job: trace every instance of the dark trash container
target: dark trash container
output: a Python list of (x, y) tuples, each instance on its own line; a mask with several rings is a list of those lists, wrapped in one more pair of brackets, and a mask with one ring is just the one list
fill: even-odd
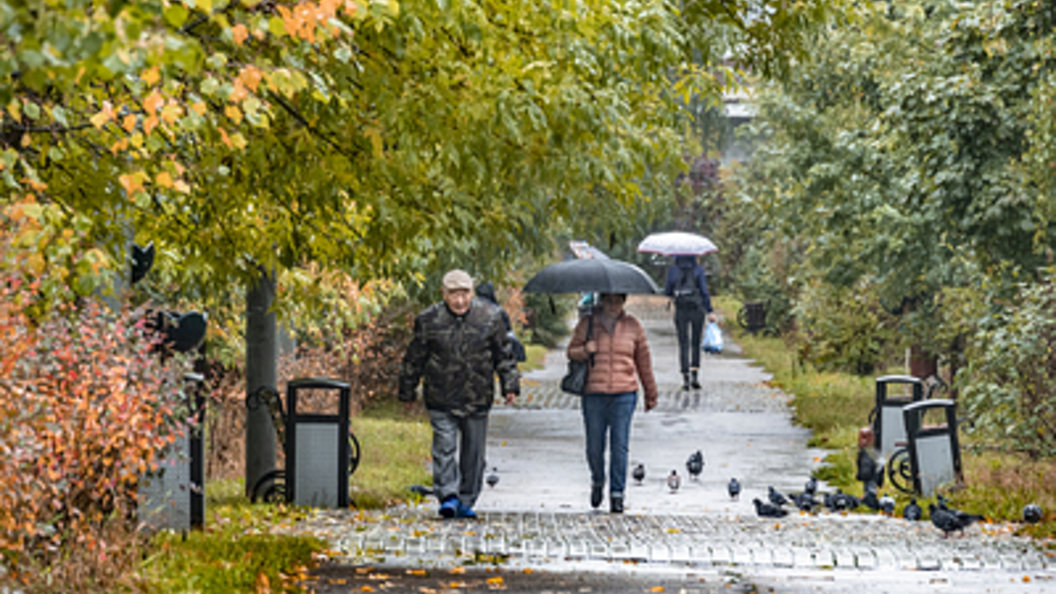
[[(875, 438), (875, 444), (880, 458), (888, 460), (896, 450), (904, 446), (907, 437), (902, 410), (906, 405), (923, 400), (923, 385), (921, 379), (911, 376), (884, 376), (876, 379), (876, 392), (875, 407), (872, 413), (872, 421)], [(895, 395), (894, 386), (909, 386), (910, 392)]]
[[(944, 399), (937, 399), (918, 402), (903, 407), (904, 422), (907, 434), (907, 447), (909, 454), (914, 490), (919, 497), (929, 497), (942, 487), (952, 484), (961, 485), (963, 481), (959, 443), (957, 432), (956, 405), (955, 401)], [(926, 424), (926, 414), (937, 410), (943, 423)]]
[[(350, 387), (348, 383), (324, 378), (303, 378), (290, 381), (287, 388), (287, 419), (285, 448), (286, 464), (286, 500), (291, 503), (316, 507), (341, 508), (349, 506), (348, 482), (350, 471), (349, 433)], [(302, 413), (298, 410), (299, 393), (308, 390), (321, 390), (331, 392), (338, 398), (338, 414)]]

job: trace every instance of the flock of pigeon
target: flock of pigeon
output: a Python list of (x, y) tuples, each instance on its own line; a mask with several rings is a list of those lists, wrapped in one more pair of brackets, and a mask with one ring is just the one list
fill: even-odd
[[(864, 497), (860, 498), (837, 489), (835, 493), (823, 493), (821, 500), (817, 499), (818, 482), (816, 477), (811, 477), (804, 486), (803, 492), (794, 495), (781, 493), (772, 486), (768, 487), (768, 502), (758, 498), (752, 499), (758, 517), (777, 518), (788, 516), (789, 510), (784, 507), (791, 504), (804, 513), (816, 513), (823, 506), (831, 512), (851, 511), (863, 506), (891, 517), (895, 515), (896, 501), (889, 495), (877, 496), (875, 489), (868, 489)], [(965, 528), (985, 518), (980, 515), (972, 514), (950, 507), (942, 495), (938, 495), (936, 503), (928, 504), (931, 523), (942, 532), (945, 539), (954, 531), (962, 535)], [(702, 452), (698, 450), (690, 456), (685, 465), (691, 478), (696, 479), (703, 472), (704, 462)], [(923, 511), (915, 497), (903, 508), (902, 517), (909, 521), (920, 521), (923, 517)], [(1023, 510), (1023, 520), (1030, 523), (1039, 522), (1042, 518), (1042, 510), (1035, 504), (1029, 504)], [(727, 486), (729, 496), (736, 501), (743, 488), (737, 478), (731, 478)], [(675, 469), (667, 476), (667, 486), (673, 493), (679, 489), (682, 480)], [(639, 484), (645, 479), (645, 466), (639, 462), (633, 469), (632, 476)]]

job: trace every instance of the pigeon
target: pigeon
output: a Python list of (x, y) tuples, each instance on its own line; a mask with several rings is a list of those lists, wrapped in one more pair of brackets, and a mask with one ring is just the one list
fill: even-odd
[(804, 487), (804, 493), (808, 494), (812, 497), (816, 494), (818, 482), (816, 477), (812, 476), (807, 482)]
[(680, 478), (675, 470), (672, 470), (672, 473), (668, 476), (667, 480), (667, 484), (670, 489), (673, 492), (677, 491), (680, 485)]
[(687, 461), (686, 466), (691, 478), (696, 479), (701, 473), (703, 469), (704, 463), (702, 452), (699, 450), (691, 455)]
[(805, 492), (795, 496), (792, 501), (798, 509), (805, 512), (810, 512), (819, 504), (814, 498), (812, 493)]
[(728, 484), (728, 492), (731, 498), (735, 500), (739, 499), (739, 494), (741, 491), (741, 486), (736, 478), (732, 478)]
[(879, 502), (882, 513), (889, 516), (893, 516), (895, 509), (896, 502), (891, 496), (886, 494), (880, 498)]
[(1042, 511), (1039, 505), (1033, 504), (1027, 504), (1023, 510), (1023, 520), (1031, 524), (1038, 523), (1042, 518)]
[(829, 493), (825, 493), (823, 496), (823, 503), (825, 507), (831, 511), (836, 511), (834, 497), (835, 496)]
[(773, 486), (768, 486), (768, 493), (769, 501), (774, 505), (778, 506), (782, 506), (788, 504), (789, 502), (788, 498), (784, 495), (776, 490)]
[(867, 507), (875, 511), (880, 510), (881, 506), (880, 502), (877, 497), (875, 490), (867, 490), (864, 496), (861, 500), (861, 503)]
[(943, 509), (935, 504), (930, 504), (929, 508), (932, 524), (944, 532), (944, 538), (948, 538), (950, 533), (957, 531), (963, 535), (964, 528), (979, 520), (983, 520), (982, 516), (968, 514), (961, 512), (963, 516), (957, 515), (959, 510)]
[(777, 518), (786, 516), (788, 511), (779, 506), (762, 502), (760, 499), (756, 498), (752, 500), (755, 506), (757, 515), (760, 517)]
[(903, 518), (909, 521), (919, 521), (922, 517), (922, 510), (915, 498), (911, 498), (910, 503), (906, 505), (903, 511)]
[(972, 523), (984, 519), (983, 516), (970, 514), (961, 510), (949, 507), (944, 497), (941, 494), (937, 496), (938, 505), (936, 506), (941, 510), (951, 513), (965, 528)]
[(423, 497), (433, 495), (433, 490), (430, 488), (419, 484), (415, 484), (408, 487), (409, 491)]
[(632, 476), (638, 484), (641, 484), (645, 476), (645, 469), (643, 464), (639, 463), (635, 467), (632, 472)]
[(848, 494), (843, 493), (841, 489), (837, 489), (836, 493), (830, 497), (826, 494), (826, 506), (832, 511), (836, 511), (853, 510), (861, 504), (858, 498)]
[(497, 485), (499, 481), (499, 477), (497, 473), (497, 469), (493, 468), (492, 472), (487, 475), (485, 481), (489, 487), (493, 488)]

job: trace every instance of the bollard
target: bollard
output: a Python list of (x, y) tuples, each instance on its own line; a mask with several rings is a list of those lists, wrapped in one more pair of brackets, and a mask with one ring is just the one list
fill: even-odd
[[(904, 421), (908, 439), (907, 449), (909, 454), (914, 490), (919, 497), (929, 497), (941, 487), (953, 483), (961, 486), (963, 482), (959, 444), (957, 433), (956, 404), (953, 400), (938, 399), (918, 402), (908, 405), (903, 409)], [(943, 412), (945, 423), (936, 425), (925, 425), (925, 413), (934, 410)]]
[[(906, 440), (906, 433), (903, 420), (902, 410), (906, 405), (923, 400), (923, 385), (920, 379), (912, 376), (885, 376), (876, 379), (876, 402), (872, 422), (874, 428), (875, 442), (881, 459), (888, 460), (898, 448), (903, 447)], [(913, 390), (911, 396), (888, 397), (889, 386), (900, 384), (911, 385)]]
[[(326, 378), (303, 378), (290, 381), (287, 388), (287, 407), (285, 452), (286, 460), (286, 501), (299, 505), (336, 508), (348, 507), (349, 450), (350, 385), (346, 383)], [(338, 414), (299, 413), (298, 408), (298, 392), (303, 390), (326, 390), (337, 391), (339, 400)]]

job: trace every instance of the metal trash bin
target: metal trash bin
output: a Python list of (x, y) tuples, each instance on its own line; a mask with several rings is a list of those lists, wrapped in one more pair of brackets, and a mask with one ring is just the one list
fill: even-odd
[[(881, 459), (888, 460), (896, 450), (904, 446), (907, 436), (904, 425), (903, 414), (903, 408), (909, 404), (923, 400), (923, 383), (919, 378), (908, 376), (884, 376), (876, 379), (876, 403), (873, 412), (872, 423), (874, 430), (876, 448)], [(911, 396), (889, 396), (889, 386), (901, 384), (912, 386)]]
[(197, 373), (186, 373), (184, 379), (187, 403), (196, 422), (187, 427), (183, 435), (177, 437), (173, 444), (160, 455), (158, 471), (142, 477), (139, 489), (139, 517), (144, 524), (155, 529), (185, 530), (204, 527), (205, 509), (205, 467), (204, 428), (205, 398), (203, 392), (204, 376)]
[[(325, 378), (301, 378), (289, 382), (287, 389), (287, 407), (285, 452), (286, 460), (286, 500), (297, 505), (319, 507), (340, 508), (349, 506), (348, 481), (350, 472), (349, 438), (350, 387), (347, 383)], [(303, 413), (298, 412), (298, 392), (305, 390), (329, 390), (338, 392), (339, 404), (337, 414)]]
[(737, 316), (737, 320), (741, 327), (753, 333), (766, 328), (767, 322), (767, 317), (766, 304), (762, 302), (746, 302), (738, 312)]
[[(941, 487), (953, 483), (958, 485), (963, 484), (960, 452), (957, 431), (956, 404), (953, 400), (938, 399), (918, 402), (903, 407), (904, 422), (908, 438), (907, 449), (909, 453), (914, 490), (919, 497), (929, 497)], [(934, 410), (942, 411), (946, 423), (935, 425), (925, 425), (925, 414)]]

